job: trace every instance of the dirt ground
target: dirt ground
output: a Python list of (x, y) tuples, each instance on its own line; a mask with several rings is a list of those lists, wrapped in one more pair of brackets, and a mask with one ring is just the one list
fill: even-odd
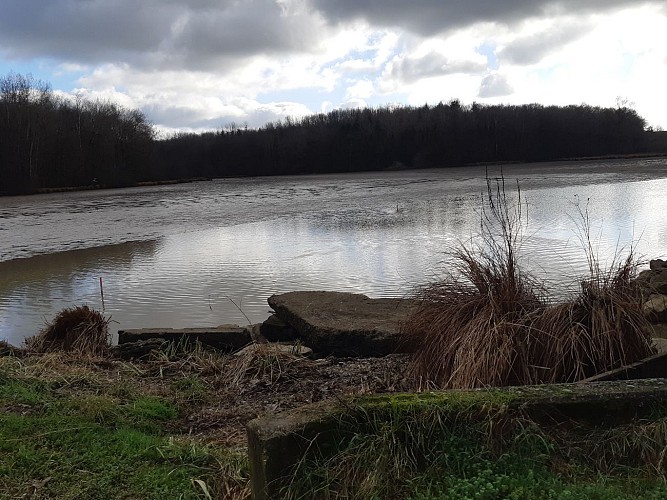
[(394, 355), (381, 358), (347, 359), (330, 358), (315, 360), (284, 356), (279, 360), (272, 360), (268, 366), (266, 361), (259, 358), (248, 360), (230, 359), (227, 371), (212, 377), (204, 378), (210, 385), (209, 394), (213, 396), (187, 417), (187, 433), (199, 435), (206, 441), (215, 442), (229, 446), (245, 445), (245, 426), (248, 421), (256, 417), (291, 409), (307, 404), (325, 400), (334, 400), (339, 396), (389, 392), (398, 392), (409, 389), (404, 374), (407, 364), (406, 355)]
[(20, 376), (55, 382), (63, 394), (121, 395), (130, 392), (159, 396), (175, 402), (181, 410), (181, 418), (169, 424), (168, 433), (174, 436), (186, 436), (199, 442), (234, 448), (246, 447), (245, 425), (249, 420), (322, 400), (334, 400), (340, 396), (404, 391), (409, 389), (405, 374), (408, 363), (407, 355), (393, 355), (377, 358), (327, 358), (314, 360), (290, 353), (274, 352), (268, 346), (239, 356), (205, 351), (190, 353), (155, 353), (143, 360), (126, 361), (110, 357), (102, 358), (82, 357), (67, 353), (29, 354), (17, 351), (10, 356), (0, 356), (4, 370), (11, 363), (11, 371)]

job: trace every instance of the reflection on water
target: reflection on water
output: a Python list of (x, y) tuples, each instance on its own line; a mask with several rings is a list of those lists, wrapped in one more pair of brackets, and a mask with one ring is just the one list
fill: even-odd
[[(101, 309), (99, 277), (104, 281), (105, 313), (112, 316), (114, 329), (157, 326), (184, 327), (239, 323), (262, 321), (268, 314), (267, 297), (274, 293), (300, 289), (324, 289), (359, 292), (374, 296), (400, 296), (441, 273), (446, 250), (479, 232), (480, 193), (485, 189), (484, 169), (454, 169), (442, 171), (403, 172), (267, 179), (237, 179), (189, 185), (102, 192), (0, 199), (0, 278), (0, 337), (18, 345), (26, 335), (33, 334), (61, 308), (84, 303)], [(591, 166), (573, 178), (573, 164), (506, 167), (505, 178), (521, 180), (522, 198), (527, 204), (527, 237), (521, 249), (525, 264), (542, 278), (555, 278), (560, 285), (571, 284), (585, 269), (582, 247), (576, 235), (577, 205), (591, 215), (593, 240), (603, 260), (611, 258), (619, 241), (626, 245), (638, 240), (638, 250), (651, 258), (667, 253), (667, 229), (659, 219), (667, 210), (665, 161), (640, 162), (630, 171), (627, 162)]]

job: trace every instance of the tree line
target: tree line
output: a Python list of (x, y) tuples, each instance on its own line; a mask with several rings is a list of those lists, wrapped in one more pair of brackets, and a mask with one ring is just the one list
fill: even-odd
[(401, 168), (434, 168), (487, 162), (540, 161), (567, 158), (629, 154), (643, 151), (645, 144), (645, 122), (634, 110), (627, 108), (603, 108), (584, 105), (560, 107), (533, 104), (518, 106), (473, 104), (467, 107), (455, 100), (433, 106), (412, 107), (408, 106), (341, 110), (268, 124), (256, 131), (234, 126), (216, 132), (201, 134), (181, 134), (159, 143), (156, 151), (161, 168), (172, 176), (230, 176), (344, 172)]
[(106, 102), (58, 98), (46, 84), (21, 75), (11, 74), (0, 80), (0, 192), (28, 192), (42, 187), (83, 186), (95, 182), (110, 186), (130, 185), (139, 181), (210, 177), (276, 175), (442, 167), (491, 162), (534, 161), (639, 153), (647, 150), (650, 132), (645, 131), (645, 121), (629, 107), (605, 108), (583, 105), (561, 106), (525, 105), (463, 105), (457, 100), (430, 106), (390, 106), (374, 108), (340, 110), (271, 123), (257, 129), (231, 125), (217, 131), (198, 134), (178, 134), (166, 139), (157, 140), (153, 129), (141, 112)]
[(53, 188), (73, 186), (127, 186), (152, 177), (154, 137), (154, 130), (141, 111), (124, 108), (110, 102), (87, 100), (79, 96), (72, 99), (57, 96), (47, 83), (23, 75), (11, 73), (0, 79), (0, 194), (30, 193), (45, 187)]

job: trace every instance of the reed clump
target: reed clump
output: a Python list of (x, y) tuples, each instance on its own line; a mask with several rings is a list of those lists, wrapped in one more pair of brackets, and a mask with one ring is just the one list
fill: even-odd
[(25, 344), (29, 350), (42, 353), (58, 351), (74, 352), (83, 355), (100, 356), (108, 354), (111, 345), (111, 341), (108, 326), (111, 320), (99, 312), (84, 305), (63, 309), (35, 336), (26, 339)]
[[(652, 353), (650, 330), (642, 311), (639, 291), (634, 283), (638, 263), (631, 249), (626, 259), (616, 259), (608, 269), (600, 268), (589, 238), (585, 238), (590, 274), (580, 281), (580, 292), (567, 301), (554, 304), (544, 286), (520, 266), (518, 252), (525, 228), (524, 213), (519, 186), (515, 200), (508, 198), (502, 177), (494, 183), (487, 179), (487, 192), (483, 199), (480, 237), (452, 251), (452, 269), (446, 277), (423, 288), (416, 294), (421, 304), (403, 326), (404, 341), (414, 346), (415, 354), (409, 370), (421, 388), (462, 388), (572, 382), (642, 359)], [(584, 230), (590, 229), (585, 218)]]

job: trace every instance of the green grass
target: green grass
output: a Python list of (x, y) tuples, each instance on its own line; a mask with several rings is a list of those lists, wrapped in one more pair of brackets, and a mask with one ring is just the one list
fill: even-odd
[[(667, 498), (667, 405), (644, 407), (639, 420), (616, 422), (600, 428), (588, 422), (545, 422), (532, 420), (516, 402), (516, 396), (500, 388), (485, 391), (405, 394), (390, 396), (360, 396), (344, 405), (332, 447), (306, 455), (291, 478), (286, 478), (285, 498), (411, 499), (420, 500), (479, 498), (572, 499)], [(193, 416), (205, 415), (210, 405), (223, 404), (214, 389), (221, 380), (214, 375), (204, 376), (189, 363), (183, 371), (163, 370), (164, 364), (134, 364), (97, 359), (44, 355), (24, 357), (0, 356), (0, 499), (28, 497), (38, 498), (135, 499), (209, 498), (242, 499), (249, 498), (249, 467), (245, 449), (224, 447), (214, 434), (192, 426)]]
[(162, 397), (141, 394), (126, 387), (116, 385), (110, 390), (90, 384), (73, 391), (63, 380), (50, 382), (29, 377), (22, 377), (0, 370), (0, 498), (14, 498), (38, 492), (40, 498), (132, 499), (205, 498), (204, 489), (214, 491), (215, 475), (225, 460), (236, 460), (241, 476), (248, 464), (226, 452), (171, 437), (166, 430), (179, 424), (179, 409), (175, 403)]
[(664, 484), (644, 482), (637, 480), (626, 480), (610, 477), (601, 477), (566, 480), (555, 474), (543, 465), (516, 454), (508, 454), (492, 460), (473, 455), (462, 454), (469, 460), (459, 475), (444, 473), (436, 477), (435, 471), (412, 481), (407, 497), (413, 500), (514, 499), (518, 500), (567, 499), (588, 500), (592, 499), (605, 500), (634, 499), (641, 498), (658, 500), (666, 497), (667, 489)]
[[(416, 500), (455, 499), (604, 499), (667, 498), (667, 467), (662, 459), (667, 450), (667, 421), (664, 408), (657, 408), (649, 417), (609, 427), (570, 421), (540, 423), (532, 420), (519, 409), (508, 406), (508, 401), (493, 393), (486, 402), (481, 393), (463, 400), (452, 398), (451, 405), (447, 405), (447, 396), (419, 398), (394, 398), (383, 406), (369, 398), (362, 400), (370, 405), (361, 406), (345, 415), (337, 425), (338, 433), (331, 441), (337, 449), (311, 452), (285, 482), (282, 494), (287, 498), (310, 498), (315, 491), (318, 498), (380, 499), (385, 498), (408, 498)], [(428, 407), (428, 400), (433, 399), (434, 406)]]

